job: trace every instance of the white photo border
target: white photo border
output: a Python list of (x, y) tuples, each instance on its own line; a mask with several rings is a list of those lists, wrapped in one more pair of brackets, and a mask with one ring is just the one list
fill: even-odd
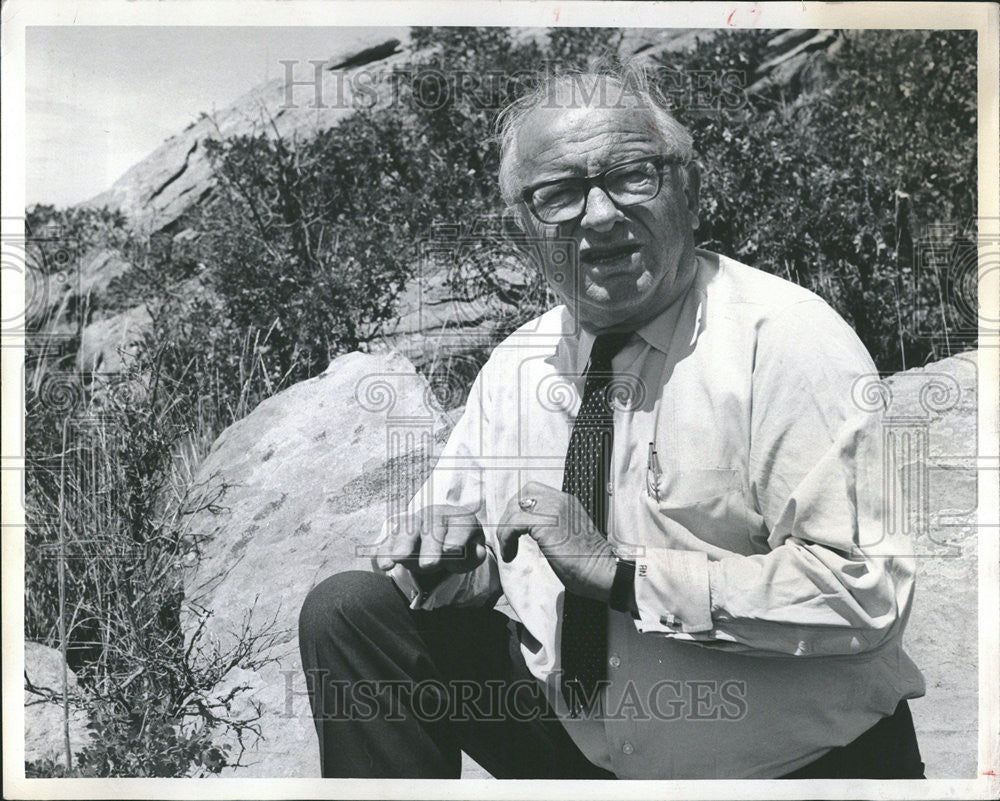
[[(701, 28), (975, 29), (978, 33), (978, 217), (982, 225), (980, 259), (1000, 264), (1000, 152), (998, 98), (998, 5), (962, 2), (838, 3), (798, 2), (752, 3), (538, 2), (485, 0), (470, 2), (331, 0), (175, 0), (168, 2), (105, 0), (12, 0), (2, 6), (3, 129), (2, 234), (23, 234), (25, 175), (25, 28), (36, 25), (305, 26), (371, 26), (371, 20), (391, 19), (394, 25), (575, 27), (579, 26)], [(17, 500), (22, 496), (23, 460), (4, 458), (1, 472), (3, 505), (3, 796), (10, 798), (259, 798), (485, 798), (589, 799), (613, 795), (620, 798), (749, 799), (852, 798), (1000, 798), (1000, 560), (1000, 461), (999, 409), (1000, 347), (981, 347), (978, 365), (979, 693), (978, 779), (876, 782), (867, 780), (635, 781), (608, 783), (595, 781), (525, 782), (468, 779), (455, 781), (274, 779), (25, 779), (23, 756), (23, 674), (24, 520)], [(23, 453), (22, 426), (8, 424), (23, 415), (22, 383), (23, 349), (16, 341), (2, 348), (3, 453)], [(1000, 320), (1000, 271), (994, 270), (979, 284), (980, 322)], [(3, 277), (4, 308), (23, 301), (24, 285), (17, 275)]]

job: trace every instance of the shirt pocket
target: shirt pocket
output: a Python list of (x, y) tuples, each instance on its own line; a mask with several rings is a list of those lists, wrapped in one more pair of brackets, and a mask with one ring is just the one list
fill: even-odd
[(664, 527), (670, 531), (672, 546), (707, 551), (711, 558), (721, 558), (735, 554), (749, 555), (756, 551), (749, 537), (752, 524), (750, 511), (745, 501), (742, 478), (738, 470), (727, 468), (700, 468), (683, 471), (665, 471), (655, 481), (655, 493), (647, 499)]
[(662, 473), (658, 478), (657, 485), (659, 503), (661, 508), (686, 508), (710, 501), (714, 498), (736, 491), (741, 491), (740, 473), (736, 469), (716, 468), (703, 468), (692, 470)]

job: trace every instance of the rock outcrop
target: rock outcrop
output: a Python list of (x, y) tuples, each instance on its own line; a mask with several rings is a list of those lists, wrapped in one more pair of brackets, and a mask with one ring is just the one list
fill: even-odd
[(244, 776), (318, 776), (318, 750), (297, 649), (297, 614), (307, 591), (327, 576), (346, 569), (370, 569), (370, 557), (364, 551), (374, 540), (389, 510), (407, 501), (430, 467), (430, 460), (451, 427), (451, 418), (438, 409), (426, 384), (404, 357), (387, 352), (375, 355), (349, 354), (334, 361), (323, 375), (293, 386), (266, 401), (220, 436), (195, 477), (211, 495), (225, 485), (218, 512), (201, 512), (193, 521), (192, 536), (203, 539), (202, 557), (186, 581), (188, 606), (213, 612), (205, 631), (223, 647), (231, 644), (249, 610), (253, 610), (252, 625), (261, 628), (274, 619), (278, 643), (269, 654), (278, 660), (256, 673), (233, 673), (225, 689), (243, 682), (252, 688), (242, 696), (245, 712), (251, 700), (261, 704), (264, 739), (246, 760), (252, 764), (238, 772)]
[[(58, 764), (65, 764), (64, 712), (62, 701), (64, 661), (59, 651), (39, 643), (24, 642), (24, 758), (26, 762), (48, 760)], [(70, 704), (69, 731), (70, 748), (74, 755), (90, 743), (93, 734), (87, 727), (89, 721), (86, 712)], [(67, 668), (68, 695), (72, 698), (78, 686), (76, 674)]]
[(92, 323), (83, 329), (77, 356), (77, 366), (82, 371), (99, 371), (103, 373), (120, 373), (124, 367), (127, 354), (134, 351), (135, 346), (152, 324), (152, 319), (146, 306), (136, 306), (129, 310)]
[[(228, 485), (219, 513), (201, 512), (194, 522), (194, 534), (205, 539), (202, 558), (188, 581), (188, 602), (213, 611), (207, 631), (224, 643), (240, 628), (243, 615), (252, 608), (260, 623), (275, 618), (281, 641), (272, 654), (278, 661), (258, 672), (231, 676), (226, 689), (239, 681), (252, 687), (248, 697), (263, 705), (263, 740), (240, 776), (316, 776), (317, 750), (296, 644), (295, 629), (299, 605), (310, 588), (334, 571), (368, 568), (364, 546), (372, 541), (388, 511), (406, 500), (425, 475), (454, 418), (437, 410), (426, 385), (404, 358), (387, 352), (375, 355), (350, 354), (334, 361), (324, 375), (297, 385), (262, 403), (253, 413), (224, 432), (201, 468), (198, 480), (213, 488)], [(930, 518), (913, 517), (920, 571), (916, 600), (905, 643), (927, 678), (928, 696), (911, 702), (929, 777), (973, 777), (975, 769), (977, 692), (976, 537), (975, 519), (976, 354), (966, 354), (887, 378), (882, 388), (890, 400), (888, 421), (912, 426), (911, 434), (927, 442), (927, 459), (905, 464), (910, 470), (927, 470)], [(472, 762), (466, 775), (482, 775)]]
[[(222, 139), (239, 135), (278, 134), (286, 138), (308, 136), (333, 127), (363, 104), (373, 103), (372, 91), (388, 92), (389, 86), (369, 81), (357, 82), (351, 79), (361, 70), (390, 70), (409, 52), (400, 40), (386, 37), (375, 27), (362, 34), (360, 43), (334, 53), (315, 73), (310, 63), (297, 64), (292, 76), (296, 82), (310, 82), (318, 75), (318, 85), (289, 85), (284, 75), (256, 87), (225, 108), (210, 115), (205, 114), (183, 131), (169, 138), (147, 157), (131, 168), (106, 191), (88, 201), (87, 205), (95, 207), (107, 206), (124, 211), (139, 230), (152, 232), (170, 228), (186, 210), (206, 199), (214, 184), (211, 167), (204, 144), (207, 139)], [(363, 83), (366, 89), (355, 92), (354, 87)]]
[(129, 271), (132, 266), (115, 251), (101, 247), (94, 247), (82, 254), (73, 253), (71, 248), (64, 251), (57, 249), (57, 255), (61, 257), (57, 269), (43, 270), (35, 262), (30, 251), (27, 253), (25, 285), (26, 299), (25, 308), (28, 319), (36, 324), (46, 320), (65, 324), (69, 320), (87, 320), (91, 303), (103, 295), (113, 280)]

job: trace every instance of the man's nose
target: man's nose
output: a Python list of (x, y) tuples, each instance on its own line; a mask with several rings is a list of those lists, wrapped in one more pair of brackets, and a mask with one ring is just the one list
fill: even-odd
[(613, 202), (604, 190), (596, 186), (592, 186), (587, 197), (586, 210), (580, 224), (584, 227), (603, 232), (609, 231), (617, 222), (625, 219), (625, 215)]

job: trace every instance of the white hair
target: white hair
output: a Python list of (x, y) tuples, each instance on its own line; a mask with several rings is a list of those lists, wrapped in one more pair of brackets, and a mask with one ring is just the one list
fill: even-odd
[[(500, 111), (494, 124), (500, 151), (499, 182), (502, 199), (511, 207), (519, 201), (517, 135), (526, 118), (539, 107), (571, 108), (593, 106), (596, 102), (612, 102), (615, 108), (648, 108), (656, 131), (660, 134), (666, 148), (665, 154), (686, 165), (695, 158), (692, 136), (670, 113), (666, 99), (650, 82), (646, 69), (632, 62), (613, 70), (568, 72), (547, 76), (527, 93)], [(612, 101), (609, 89), (617, 93), (617, 98)], [(631, 102), (622, 103), (627, 96)], [(578, 99), (578, 92), (582, 93), (582, 98)]]

